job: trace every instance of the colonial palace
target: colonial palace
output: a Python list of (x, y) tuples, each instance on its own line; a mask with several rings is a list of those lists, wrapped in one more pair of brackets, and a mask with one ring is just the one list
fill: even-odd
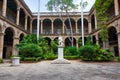
[[(0, 58), (6, 59), (10, 57), (12, 55), (14, 55), (18, 53), (16, 48), (16, 44), (20, 44), (19, 43), (23, 38), (25, 36), (28, 34), (35, 33), (37, 32), (37, 13), (32, 13), (31, 11), (25, 3), (24, 0), (0, 0)], [(96, 11), (93, 7), (89, 12), (85, 12), (84, 15), (84, 31), (85, 39), (87, 38), (85, 37), (91, 36), (93, 43), (99, 44), (104, 47), (105, 44), (106, 46), (106, 47), (111, 49), (114, 53), (114, 56), (120, 56), (120, 0), (114, 0), (114, 4), (107, 10), (108, 14), (110, 14), (109, 20), (107, 22), (108, 28), (107, 26), (108, 34), (108, 38), (106, 42), (102, 42), (100, 36), (100, 29), (97, 28), (97, 20)], [(70, 36), (66, 35), (70, 33), (69, 19), (65, 13), (62, 13), (63, 20), (60, 19), (58, 14), (55, 12), (43, 12), (41, 13), (40, 14), (40, 35), (42, 35), (45, 39), (49, 41), (49, 43), (53, 40), (57, 39), (60, 34), (63, 38), (65, 46), (69, 46), (70, 44), (70, 42), (68, 38)], [(72, 25), (74, 40), (74, 45), (77, 47), (81, 46), (76, 42), (81, 38), (81, 17), (80, 12), (70, 12), (70, 18)], [(64, 24), (66, 24), (67, 30), (64, 25)]]

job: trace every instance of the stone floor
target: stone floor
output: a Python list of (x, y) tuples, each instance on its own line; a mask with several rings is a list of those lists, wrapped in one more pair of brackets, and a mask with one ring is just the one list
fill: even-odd
[(120, 80), (120, 63), (114, 62), (109, 62), (99, 63), (87, 62), (71, 61), (71, 64), (51, 64), (51, 61), (41, 61), (43, 62), (33, 63), (23, 63), (19, 65), (21, 66), (10, 66), (10, 63), (8, 63), (0, 64), (0, 80)]

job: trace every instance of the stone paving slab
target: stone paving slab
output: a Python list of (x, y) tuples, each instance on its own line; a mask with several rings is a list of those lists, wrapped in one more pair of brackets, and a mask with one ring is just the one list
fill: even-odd
[(71, 64), (51, 64), (52, 61), (41, 61), (43, 62), (33, 63), (23, 63), (19, 65), (21, 66), (14, 66), (16, 67), (12, 66), (13, 67), (9, 66), (12, 64), (8, 63), (0, 64), (0, 80), (120, 80), (120, 63), (113, 62), (97, 63), (91, 63), (93, 62), (88, 63), (75, 61), (71, 61)]

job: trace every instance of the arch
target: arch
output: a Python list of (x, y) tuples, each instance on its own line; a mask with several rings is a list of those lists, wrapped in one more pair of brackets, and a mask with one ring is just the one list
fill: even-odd
[(95, 18), (94, 13), (91, 17), (91, 23), (92, 31), (96, 30), (95, 29)]
[(27, 20), (27, 31), (30, 32), (30, 17), (28, 15)]
[(86, 45), (87, 38), (88, 37), (84, 37), (84, 42)]
[(48, 18), (44, 18), (43, 21), (46, 20), (50, 20), (52, 23), (52, 19)]
[[(114, 0), (113, 1), (109, 8), (107, 9), (106, 14), (109, 14), (109, 18), (110, 20), (115, 17), (115, 10), (114, 5), (115, 7), (114, 2)], [(118, 0), (118, 1), (119, 1), (120, 0)]]
[(108, 36), (109, 46), (114, 50), (115, 56), (119, 56), (118, 43), (118, 37), (116, 28), (113, 26), (112, 26), (108, 28)]
[(96, 38), (94, 34), (92, 37), (92, 40), (93, 44), (96, 44)]
[(61, 34), (62, 32), (62, 20), (60, 19), (55, 19), (53, 25), (54, 23), (54, 34)]
[(3, 1), (4, 0), (0, 0), (0, 15), (2, 15), (2, 7), (3, 3), (2, 5)]
[[(120, 4), (120, 1), (120, 0), (118, 0), (118, 5), (119, 3)], [(119, 5), (119, 9), (120, 7), (120, 5)], [(119, 11), (119, 13), (120, 13), (120, 12)]]
[(49, 19), (44, 19), (43, 22), (43, 34), (51, 34), (52, 33), (51, 24), (52, 26), (52, 21)]
[(109, 27), (108, 30), (108, 36), (109, 44), (112, 44), (112, 42), (116, 42), (118, 38), (117, 33), (117, 32), (116, 28), (112, 26), (113, 27)]
[(3, 51), (3, 59), (6, 58), (4, 59), (9, 58), (10, 58), (10, 57), (12, 54), (13, 41), (14, 35), (14, 30), (13, 29), (9, 27), (9, 29), (8, 27), (5, 31), (4, 40), (4, 44), (3, 48), (4, 46)]
[[(76, 21), (72, 18), (69, 19), (72, 20), (75, 22)], [(66, 21), (70, 18), (68, 18), (64, 21)]]
[(46, 40), (47, 40), (49, 47), (51, 44), (51, 39), (48, 37), (43, 38)]
[(37, 19), (34, 19), (32, 23), (32, 33), (37, 34)]
[(5, 28), (4, 32), (5, 34), (6, 30), (11, 30), (13, 32), (13, 36), (15, 36), (15, 32), (14, 28), (10, 27), (6, 27), (8, 28)]
[(24, 37), (24, 34), (22, 32), (19, 37), (19, 41), (22, 41)]
[(82, 46), (82, 37), (80, 37), (77, 42), (78, 42), (78, 47)]
[[(65, 23), (66, 27), (66, 33), (69, 34), (71, 33), (71, 30), (69, 22), (69, 19), (70, 18), (66, 19), (64, 23)], [(75, 26), (75, 20), (71, 18), (70, 19), (70, 20), (72, 28), (72, 32), (75, 33), (76, 33)]]
[[(78, 47), (82, 46), (82, 38), (81, 36), (78, 40)], [(86, 44), (87, 38), (88, 37), (84, 37), (84, 44)]]
[(102, 46), (103, 48), (103, 42), (101, 36), (100, 38), (100, 33), (98, 33), (98, 42), (101, 48)]
[(58, 37), (54, 38), (54, 40), (53, 41), (58, 44)]
[(20, 10), (20, 17), (19, 24), (21, 28), (25, 29), (25, 12), (21, 7)]
[[(70, 40), (72, 37), (67, 37), (65, 40), (65, 46), (71, 46), (71, 44)], [(76, 39), (73, 37), (73, 45), (76, 46)]]
[[(88, 33), (88, 20), (84, 18), (83, 20), (84, 22), (84, 33)], [(78, 27), (78, 31), (77, 31), (80, 35), (81, 31), (81, 17), (77, 22)]]
[(2, 32), (2, 26), (0, 22), (0, 32)]
[(58, 41), (58, 37), (57, 36), (54, 40), (54, 41)]
[(19, 4), (18, 0), (14, 0), (17, 6), (19, 6)]
[(16, 18), (17, 14), (16, 16), (17, 12), (17, 4), (15, 0), (8, 0), (7, 2), (7, 6), (6, 17), (11, 21), (15, 23), (16, 23)]

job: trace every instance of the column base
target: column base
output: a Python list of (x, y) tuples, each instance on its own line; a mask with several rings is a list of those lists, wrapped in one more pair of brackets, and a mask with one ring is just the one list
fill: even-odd
[(71, 64), (71, 62), (65, 59), (57, 59), (53, 61), (52, 60), (51, 64)]

